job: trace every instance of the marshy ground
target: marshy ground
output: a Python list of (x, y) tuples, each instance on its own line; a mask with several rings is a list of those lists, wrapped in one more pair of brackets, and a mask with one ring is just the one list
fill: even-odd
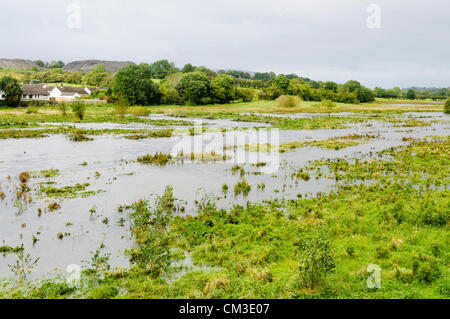
[[(280, 109), (270, 102), (202, 107), (160, 107), (130, 108), (128, 115), (116, 116), (111, 107), (90, 107), (82, 122), (70, 113), (64, 115), (50, 108), (35, 109), (31, 114), (25, 110), (0, 109), (0, 279), (0, 297), (61, 298), (73, 297), (194, 298), (349, 298), (448, 298), (450, 294), (448, 242), (449, 202), (450, 122), (441, 105), (380, 102), (369, 105), (338, 105), (331, 114), (313, 103), (305, 102), (298, 108)], [(244, 136), (265, 128), (279, 128), (279, 144), (249, 142)], [(66, 269), (71, 263), (84, 267), (82, 280), (76, 287), (66, 284)], [(22, 262), (29, 253), (29, 265), (39, 257), (26, 279), (10, 269), (22, 255)], [(367, 287), (368, 268), (371, 263), (381, 267), (381, 289)], [(205, 149), (173, 153), (182, 141), (192, 141), (202, 138)], [(270, 158), (263, 154), (276, 149), (280, 168), (274, 173), (264, 174)], [(254, 162), (249, 161), (255, 151), (260, 151)], [(320, 266), (317, 271), (310, 270), (312, 264)], [(191, 126), (202, 122), (200, 130)], [(236, 163), (237, 158), (244, 158), (243, 163)]]

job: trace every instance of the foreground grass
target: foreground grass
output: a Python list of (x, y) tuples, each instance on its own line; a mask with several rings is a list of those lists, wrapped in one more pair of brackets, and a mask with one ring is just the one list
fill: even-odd
[[(323, 175), (340, 181), (329, 194), (289, 201), (280, 200), (236, 206), (228, 210), (217, 209), (211, 196), (198, 202), (198, 216), (183, 216), (183, 208), (177, 205), (170, 189), (152, 205), (148, 202), (140, 201), (128, 207), (131, 233), (136, 237), (137, 248), (130, 250), (131, 268), (107, 271), (101, 276), (94, 276), (92, 270), (86, 271), (80, 287), (70, 287), (63, 281), (49, 280), (19, 285), (5, 281), (5, 288), (0, 290), (0, 297), (27, 298), (112, 298), (116, 297), (139, 298), (450, 298), (449, 256), (450, 140), (446, 137), (413, 142), (408, 146), (383, 152), (381, 158), (357, 161), (327, 160), (311, 163), (308, 169), (315, 176)], [(375, 264), (381, 268), (381, 288), (367, 288), (368, 264)], [(169, 262), (182, 259), (185, 253), (191, 255), (197, 269), (177, 276), (179, 269)], [(181, 217), (171, 217), (174, 212), (181, 213)]]

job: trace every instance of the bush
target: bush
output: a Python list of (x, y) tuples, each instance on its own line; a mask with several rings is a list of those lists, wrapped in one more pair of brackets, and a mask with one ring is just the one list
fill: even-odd
[(84, 116), (85, 116), (86, 106), (83, 102), (79, 101), (74, 101), (72, 105), (72, 110), (75, 115), (81, 120), (83, 120)]
[(116, 102), (114, 108), (114, 113), (119, 116), (124, 116), (127, 114), (129, 106), (127, 99), (122, 96)]
[(130, 108), (130, 114), (137, 116), (148, 116), (150, 114), (150, 110), (144, 107), (140, 106), (136, 107), (134, 107)]
[(254, 92), (252, 89), (246, 88), (237, 88), (236, 93), (236, 99), (240, 100), (243, 102), (252, 102), (254, 99)]
[(331, 247), (331, 242), (327, 240), (327, 239), (323, 233), (320, 233), (314, 237), (310, 237), (301, 244), (302, 251), (300, 254), (299, 268), (300, 274), (299, 273), (300, 283), (303, 287), (313, 289), (320, 285), (322, 285), (325, 281), (327, 274), (334, 270), (335, 266), (335, 262), (333, 257), (334, 251)]
[(450, 114), (450, 97), (446, 102), (444, 106), (444, 113), (446, 114)]
[(130, 258), (130, 263), (145, 271), (151, 275), (151, 277), (156, 278), (168, 269), (172, 261), (172, 256), (170, 250), (168, 228), (169, 223), (173, 220), (173, 215), (179, 211), (179, 207), (176, 204), (176, 199), (173, 194), (173, 188), (168, 185), (163, 195), (156, 198), (154, 205), (150, 206), (147, 201), (139, 201), (133, 204), (130, 216), (132, 222), (131, 231), (135, 235), (138, 246), (127, 251)]
[(300, 98), (296, 96), (286, 95), (281, 95), (281, 96), (277, 98), (276, 102), (278, 107), (286, 108), (290, 108), (299, 106), (301, 102)]
[(66, 116), (67, 112), (67, 107), (66, 103), (62, 103), (58, 105), (58, 107), (62, 115), (62, 116)]

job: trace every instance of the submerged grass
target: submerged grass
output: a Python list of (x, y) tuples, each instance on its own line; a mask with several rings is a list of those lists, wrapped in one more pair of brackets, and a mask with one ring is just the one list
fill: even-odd
[(263, 144), (246, 144), (245, 149), (252, 152), (268, 152), (273, 151), (282, 153), (299, 148), (311, 146), (337, 150), (348, 147), (353, 146), (359, 145), (366, 142), (369, 138), (373, 138), (376, 136), (362, 135), (350, 135), (342, 137), (331, 138), (324, 140), (302, 141), (296, 141), (285, 143), (279, 145), (275, 145), (267, 143)]
[(49, 186), (45, 187), (44, 184), (41, 184), (40, 189), (40, 193), (48, 197), (53, 198), (82, 198), (92, 196), (99, 193), (101, 191), (86, 191), (86, 188), (91, 185), (88, 182), (83, 184), (78, 184), (71, 186), (66, 186), (58, 188), (57, 187)]

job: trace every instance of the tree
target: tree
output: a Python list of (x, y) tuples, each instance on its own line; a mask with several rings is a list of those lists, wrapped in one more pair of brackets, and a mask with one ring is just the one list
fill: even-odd
[(412, 100), (416, 99), (416, 94), (415, 90), (411, 89), (410, 88), (407, 92), (406, 97), (407, 99)]
[(90, 72), (86, 74), (83, 78), (83, 82), (84, 82), (88, 85), (95, 86), (100, 85), (110, 73), (107, 72), (104, 66), (105, 65), (98, 65), (94, 67), (93, 67)]
[(66, 64), (62, 61), (60, 60), (58, 61), (52, 61), (50, 65), (48, 65), (48, 68), (52, 69), (56, 68), (60, 68), (59, 69), (64, 67), (65, 65)]
[(162, 81), (159, 89), (162, 95), (161, 99), (161, 103), (166, 104), (175, 104), (179, 105), (184, 103), (183, 99), (180, 95), (177, 89), (176, 89), (181, 80), (183, 76), (182, 71), (177, 73), (170, 74)]
[(271, 80), (276, 77), (275, 73), (272, 72), (268, 73), (269, 72), (261, 73), (258, 72), (254, 74), (253, 78), (256, 80), (264, 81), (266, 82)]
[(21, 99), (23, 91), (17, 79), (14, 78), (9, 76), (5, 76), (0, 79), (0, 91), (2, 91), (5, 95), (5, 102), (6, 106), (12, 107), (16, 107), (19, 106)]
[(348, 81), (343, 85), (344, 90), (345, 89), (347, 89), (351, 92), (353, 92), (360, 89), (361, 88), (361, 84), (358, 81), (352, 80)]
[(358, 91), (358, 100), (363, 103), (367, 102), (371, 102), (375, 100), (375, 96), (372, 90), (369, 89), (363, 86), (362, 85)]
[(221, 74), (214, 78), (211, 83), (212, 95), (215, 102), (220, 103), (226, 103), (235, 100), (235, 83), (233, 77), (229, 75), (225, 74)]
[(290, 83), (289, 79), (285, 76), (284, 75), (280, 75), (274, 79), (273, 80), (272, 82), (274, 86), (281, 90), (284, 93), (286, 93), (287, 87), (288, 89)]
[(338, 87), (337, 83), (330, 81), (326, 81), (328, 82), (323, 83), (323, 88), (328, 91), (330, 91), (336, 93), (338, 88)]
[(164, 79), (171, 71), (175, 71), (175, 68), (174, 63), (171, 63), (167, 60), (161, 60), (154, 62), (151, 66), (152, 74), (153, 78), (160, 79)]
[(45, 63), (41, 60), (38, 60), (34, 61), (35, 64), (40, 67), (43, 68), (45, 67)]
[(158, 88), (151, 78), (152, 74), (151, 66), (145, 63), (138, 65), (130, 65), (123, 68), (118, 72), (113, 82), (112, 89), (117, 96), (123, 95), (128, 101), (130, 105), (146, 105), (158, 103), (160, 96)]
[(205, 74), (198, 72), (193, 72), (184, 74), (180, 82), (177, 86), (177, 89), (183, 98), (185, 102), (196, 105), (199, 104), (207, 104), (211, 102), (210, 94), (211, 88), (210, 80), (208, 78)]
[(188, 63), (186, 64), (185, 64), (182, 70), (181, 71), (181, 72), (186, 73), (194, 72), (195, 70), (195, 69), (192, 64)]

